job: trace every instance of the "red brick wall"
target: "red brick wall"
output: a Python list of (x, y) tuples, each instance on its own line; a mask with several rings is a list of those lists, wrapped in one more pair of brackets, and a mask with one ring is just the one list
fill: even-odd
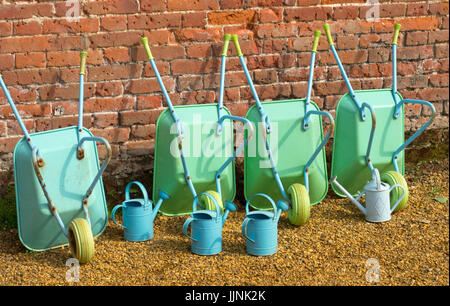
[[(112, 177), (127, 177), (152, 168), (151, 154), (157, 117), (164, 108), (157, 83), (138, 41), (143, 34), (148, 37), (161, 74), (175, 104), (209, 103), (217, 100), (221, 42), (224, 33), (237, 33), (261, 100), (295, 98), (306, 96), (306, 85), (313, 30), (322, 29), (323, 23), (330, 22), (336, 44), (355, 89), (390, 87), (392, 82), (390, 42), (395, 21), (403, 25), (399, 41), (399, 90), (405, 98), (425, 99), (433, 102), (438, 113), (433, 128), (448, 128), (448, 95), (449, 69), (448, 46), (449, 30), (448, 1), (380, 0), (380, 21), (374, 22), (366, 21), (366, 13), (372, 6), (361, 0), (124, 0), (82, 1), (80, 22), (69, 22), (65, 16), (68, 9), (65, 1), (2, 0), (0, 4), (0, 69), (29, 130), (35, 132), (76, 124), (78, 81), (79, 50), (85, 48), (89, 51), (85, 89), (85, 124), (96, 135), (106, 137), (113, 147), (114, 157), (108, 170)], [(333, 111), (340, 96), (347, 90), (323, 34), (317, 55), (313, 99), (324, 109)], [(12, 173), (12, 150), (22, 134), (2, 92), (0, 98), (0, 181)], [(253, 101), (238, 59), (230, 56), (227, 67), (225, 102), (233, 114), (243, 116)], [(424, 122), (424, 110), (416, 106), (407, 106), (406, 130), (414, 130)]]

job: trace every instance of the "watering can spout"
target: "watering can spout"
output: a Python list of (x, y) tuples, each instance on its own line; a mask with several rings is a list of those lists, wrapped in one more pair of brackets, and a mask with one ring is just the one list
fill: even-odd
[(152, 211), (151, 217), (153, 222), (156, 217), (157, 214), (159, 210), (161, 205), (162, 205), (163, 201), (169, 199), (170, 197), (167, 193), (162, 190), (159, 190), (159, 199), (157, 202), (157, 203)]
[(362, 195), (362, 193), (355, 199), (343, 186), (339, 184), (337, 180), (337, 176), (335, 176), (330, 179), (330, 183), (334, 184), (336, 187), (346, 195), (346, 197), (350, 199), (365, 216), (366, 214), (366, 210), (358, 201), (358, 200)]
[(225, 202), (225, 209), (224, 213), (222, 217), (222, 226), (224, 226), (226, 219), (229, 213), (229, 212), (233, 212), (236, 211), (236, 207), (232, 202), (226, 201)]
[(287, 211), (289, 209), (289, 205), (284, 201), (282, 200), (278, 200), (277, 203), (277, 208), (278, 208), (276, 213), (275, 220), (278, 222), (279, 219), (281, 214), (283, 211)]

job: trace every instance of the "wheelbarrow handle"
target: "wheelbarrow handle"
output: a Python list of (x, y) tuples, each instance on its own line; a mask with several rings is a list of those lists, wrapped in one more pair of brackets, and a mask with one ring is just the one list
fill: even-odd
[(148, 38), (146, 37), (142, 37), (141, 39), (141, 43), (142, 43), (146, 52), (148, 59), (151, 60), (153, 59), (153, 56), (150, 49), (148, 42)]
[(399, 32), (401, 28), (401, 24), (397, 23), (394, 26), (394, 34), (393, 38), (392, 45), (396, 45), (397, 43)]
[(333, 40), (332, 38), (329, 24), (325, 23), (323, 26), (324, 29), (326, 34), (327, 40), (330, 46), (334, 45)]
[(238, 35), (234, 34), (230, 36), (232, 37), (231, 38), (233, 42), (233, 43), (235, 46), (237, 53), (238, 56), (242, 56), (243, 54), (240, 47), (238, 39)]
[(88, 53), (87, 51), (81, 51), (80, 54), (80, 75), (84, 75), (85, 74), (86, 60)]
[(315, 32), (314, 30), (314, 39), (313, 43), (312, 52), (316, 52), (317, 50), (318, 45), (321, 34), (321, 31), (320, 30), (316, 30)]
[(230, 34), (225, 34), (224, 37), (224, 43), (223, 48), (221, 54), (221, 56), (227, 56), (228, 46), (229, 48), (229, 43), (231, 39), (232, 35)]

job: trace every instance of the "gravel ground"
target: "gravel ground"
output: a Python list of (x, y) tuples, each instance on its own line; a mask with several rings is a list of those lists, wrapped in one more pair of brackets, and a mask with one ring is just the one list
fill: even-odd
[[(449, 159), (440, 161), (432, 161), (407, 167), (407, 178), (410, 190), (409, 206), (404, 211), (394, 215), (391, 221), (379, 224), (367, 223), (354, 205), (346, 199), (337, 198), (331, 191), (322, 203), (312, 208), (310, 221), (302, 227), (295, 227), (289, 224), (286, 214), (282, 215), (279, 225), (279, 249), (277, 254), (267, 257), (256, 257), (245, 254), (245, 240), (240, 234), (240, 227), (244, 217), (242, 204), (237, 212), (231, 213), (225, 225), (223, 235), (223, 251), (218, 255), (207, 257), (191, 254), (189, 240), (182, 235), (181, 228), (187, 216), (179, 217), (159, 216), (155, 222), (155, 237), (150, 241), (139, 243), (124, 242), (122, 229), (110, 222), (104, 234), (96, 240), (96, 253), (92, 263), (80, 267), (79, 283), (66, 282), (66, 260), (70, 257), (68, 248), (38, 253), (27, 251), (21, 244), (16, 230), (0, 232), (0, 285), (444, 285), (449, 286), (449, 202), (441, 203), (435, 199), (449, 197)], [(379, 282), (367, 282), (367, 276), (371, 281), (375, 279), (370, 272), (379, 267)]]

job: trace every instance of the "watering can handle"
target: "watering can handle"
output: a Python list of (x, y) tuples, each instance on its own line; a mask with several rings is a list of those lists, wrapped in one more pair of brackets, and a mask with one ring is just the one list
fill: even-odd
[(136, 185), (139, 187), (144, 197), (144, 205), (147, 206), (149, 202), (148, 195), (148, 194), (143, 184), (137, 181), (133, 181), (129, 183), (128, 183), (126, 187), (125, 194), (125, 199), (126, 201), (130, 200), (130, 195), (129, 193), (131, 185), (135, 184)]
[(81, 58), (80, 65), (80, 75), (84, 75), (85, 74), (86, 60), (88, 53), (87, 51), (81, 51), (80, 54), (80, 60)]
[(120, 208), (124, 208), (126, 206), (122, 204), (118, 204), (120, 205), (116, 205), (113, 209), (111, 213), (111, 216), (112, 220), (114, 223), (115, 224), (124, 228), (127, 228), (124, 225), (118, 224), (115, 218), (115, 214), (118, 209)]
[(205, 195), (209, 197), (213, 202), (215, 206), (216, 210), (216, 220), (219, 220), (221, 217), (220, 208), (218, 204), (216, 199), (212, 195), (207, 192), (202, 192), (204, 193), (197, 194), (193, 201), (193, 209), (194, 213), (196, 211), (196, 207), (198, 202), (198, 198), (202, 195)]
[(194, 241), (196, 241), (193, 237), (189, 235), (187, 231), (190, 224), (193, 220), (193, 218), (191, 217), (187, 219), (183, 225), (183, 234), (190, 239)]
[(245, 210), (246, 208), (246, 214), (250, 213), (249, 212), (249, 206), (250, 202), (254, 197), (259, 196), (266, 198), (271, 204), (273, 208), (274, 212), (274, 219), (275, 217), (278, 209), (274, 201), (268, 195), (261, 193), (257, 193), (248, 198), (248, 199), (246, 203)]
[(397, 23), (394, 26), (394, 34), (393, 38), (392, 45), (397, 45), (397, 43), (399, 32), (401, 28), (401, 24)]
[(402, 194), (397, 201), (392, 207), (391, 209), (391, 213), (392, 213), (403, 198), (405, 195), (405, 191), (404, 187), (399, 184), (395, 184), (390, 187), (389, 191), (390, 193), (393, 189), (394, 188), (399, 187), (401, 188), (403, 192)]
[(248, 223), (249, 222), (252, 220), (248, 218), (245, 218), (242, 225), (241, 230), (241, 231), (245, 238), (249, 240), (254, 243), (255, 243), (255, 241), (249, 237), (248, 237), (247, 233), (247, 229)]

